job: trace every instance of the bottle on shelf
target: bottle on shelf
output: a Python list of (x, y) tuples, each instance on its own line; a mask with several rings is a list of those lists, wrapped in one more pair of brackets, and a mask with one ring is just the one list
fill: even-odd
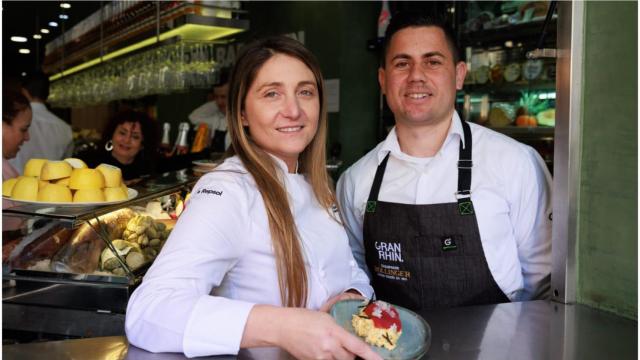
[(191, 153), (195, 153), (200, 152), (207, 148), (209, 144), (210, 134), (209, 129), (207, 124), (202, 123), (197, 127), (196, 133), (191, 149)]
[(166, 157), (170, 157), (172, 154), (172, 149), (170, 141), (170, 131), (171, 127), (170, 123), (166, 122), (163, 125), (163, 134), (161, 140), (159, 151), (162, 156)]
[(379, 13), (377, 32), (378, 38), (381, 38), (385, 36), (385, 33), (390, 21), (391, 17), (391, 15), (389, 9), (388, 1), (384, 0), (382, 2), (382, 8), (380, 14)]
[(180, 122), (178, 129), (179, 130), (174, 149), (173, 151), (175, 155), (183, 155), (189, 153), (189, 147), (187, 139), (188, 132), (190, 127), (188, 122)]

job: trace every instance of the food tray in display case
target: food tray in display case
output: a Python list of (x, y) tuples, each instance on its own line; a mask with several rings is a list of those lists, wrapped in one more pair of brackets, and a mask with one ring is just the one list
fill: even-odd
[(3, 200), (7, 200), (19, 205), (20, 204), (38, 205), (50, 207), (78, 207), (82, 208), (109, 205), (118, 204), (123, 202), (132, 200), (136, 198), (138, 194), (137, 190), (131, 188), (127, 188), (127, 199), (123, 200), (112, 201), (94, 202), (50, 202), (36, 201), (18, 200), (3, 196)]
[(132, 187), (137, 193), (136, 197), (126, 201), (113, 204), (99, 204), (80, 206), (53, 206), (40, 203), (30, 203), (18, 204), (13, 207), (3, 209), (3, 216), (21, 217), (30, 218), (43, 218), (63, 220), (72, 227), (76, 227), (89, 220), (93, 219), (97, 216), (106, 214), (124, 207), (141, 204), (175, 192), (193, 185), (199, 179), (191, 172), (186, 169), (180, 171), (164, 173), (155, 178), (146, 180)]
[[(48, 204), (22, 203), (3, 211), (3, 222), (20, 223), (20, 231), (3, 231), (3, 310), (8, 311), (18, 311), (23, 314), (39, 309), (49, 316), (65, 317), (59, 314), (71, 311), (88, 313), (118, 314), (123, 317), (129, 297), (159, 252), (175, 222), (175, 209), (183, 207), (182, 198), (198, 180), (188, 169), (164, 174), (138, 184), (132, 190), (138, 194), (129, 200), (115, 204), (93, 204), (85, 206), (61, 206)], [(3, 329), (58, 333), (69, 329), (43, 329), (43, 320), (25, 321), (16, 315), (3, 319)], [(95, 336), (104, 336), (112, 334), (93, 327), (89, 331)], [(85, 332), (80, 331), (76, 336), (86, 336)], [(60, 321), (50, 322), (59, 326)], [(32, 319), (40, 316), (32, 315)]]

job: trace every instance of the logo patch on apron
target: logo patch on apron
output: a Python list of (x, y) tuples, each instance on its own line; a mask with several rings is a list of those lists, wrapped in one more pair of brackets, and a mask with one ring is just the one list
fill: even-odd
[(458, 204), (460, 215), (470, 215), (474, 214), (474, 209), (473, 205), (471, 201), (459, 201)]
[(376, 201), (367, 201), (366, 206), (366, 212), (371, 213), (375, 212), (376, 206)]
[(442, 248), (441, 246), (442, 251), (448, 251), (457, 250), (457, 245), (453, 237), (452, 236), (448, 236), (441, 239), (442, 244)]

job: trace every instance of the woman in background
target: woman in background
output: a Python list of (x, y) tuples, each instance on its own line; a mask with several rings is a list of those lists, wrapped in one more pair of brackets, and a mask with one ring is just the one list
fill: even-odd
[(189, 357), (237, 353), (240, 348), (275, 346), (284, 349), (298, 359), (351, 359), (356, 355), (366, 359), (380, 359), (367, 344), (338, 325), (326, 312), (338, 300), (373, 295), (367, 276), (355, 263), (338, 212), (325, 168), (327, 120), (322, 77), (315, 57), (297, 41), (284, 37), (275, 37), (254, 42), (244, 47), (231, 74), (228, 104), (228, 126), (232, 142), (231, 156), (213, 171), (203, 176), (194, 187), (189, 201), (165, 245), (128, 303), (126, 329), (128, 340), (134, 345), (153, 352), (182, 352)]
[(2, 123), (3, 127), (2, 138), (3, 166), (2, 175), (3, 181), (20, 175), (16, 169), (11, 166), (8, 160), (15, 158), (22, 144), (30, 139), (28, 131), (31, 124), (32, 116), (31, 108), (28, 100), (21, 93), (14, 91), (8, 90), (3, 92), (3, 105)]
[[(15, 158), (22, 144), (30, 139), (28, 131), (31, 124), (32, 116), (32, 112), (28, 99), (17, 91), (3, 90), (2, 115), (2, 151), (3, 155), (2, 164), (2, 177), (3, 181), (20, 176), (16, 169), (9, 162), (10, 159)], [(3, 232), (3, 243), (13, 237), (6, 232), (20, 229), (23, 223), (23, 218), (7, 216), (3, 216), (2, 222)], [(3, 199), (2, 204), (2, 210), (14, 206), (14, 202)]]
[(103, 163), (110, 164), (118, 167), (122, 170), (123, 180), (129, 184), (142, 177), (153, 173), (155, 168), (158, 140), (157, 126), (149, 116), (142, 112), (127, 110), (119, 113), (110, 120), (103, 133), (103, 146), (94, 152), (79, 155), (91, 168)]

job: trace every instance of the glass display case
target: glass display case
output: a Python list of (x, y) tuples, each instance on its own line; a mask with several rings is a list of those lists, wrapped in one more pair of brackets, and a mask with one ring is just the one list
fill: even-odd
[(133, 186), (138, 195), (134, 198), (117, 204), (87, 206), (32, 204), (25, 203), (3, 210), (3, 223), (20, 223), (20, 230), (3, 231), (3, 330), (53, 334), (70, 337), (120, 335), (124, 334), (124, 315), (129, 297), (162, 247), (184, 205), (184, 199), (198, 178), (187, 169), (176, 172), (166, 173)]

